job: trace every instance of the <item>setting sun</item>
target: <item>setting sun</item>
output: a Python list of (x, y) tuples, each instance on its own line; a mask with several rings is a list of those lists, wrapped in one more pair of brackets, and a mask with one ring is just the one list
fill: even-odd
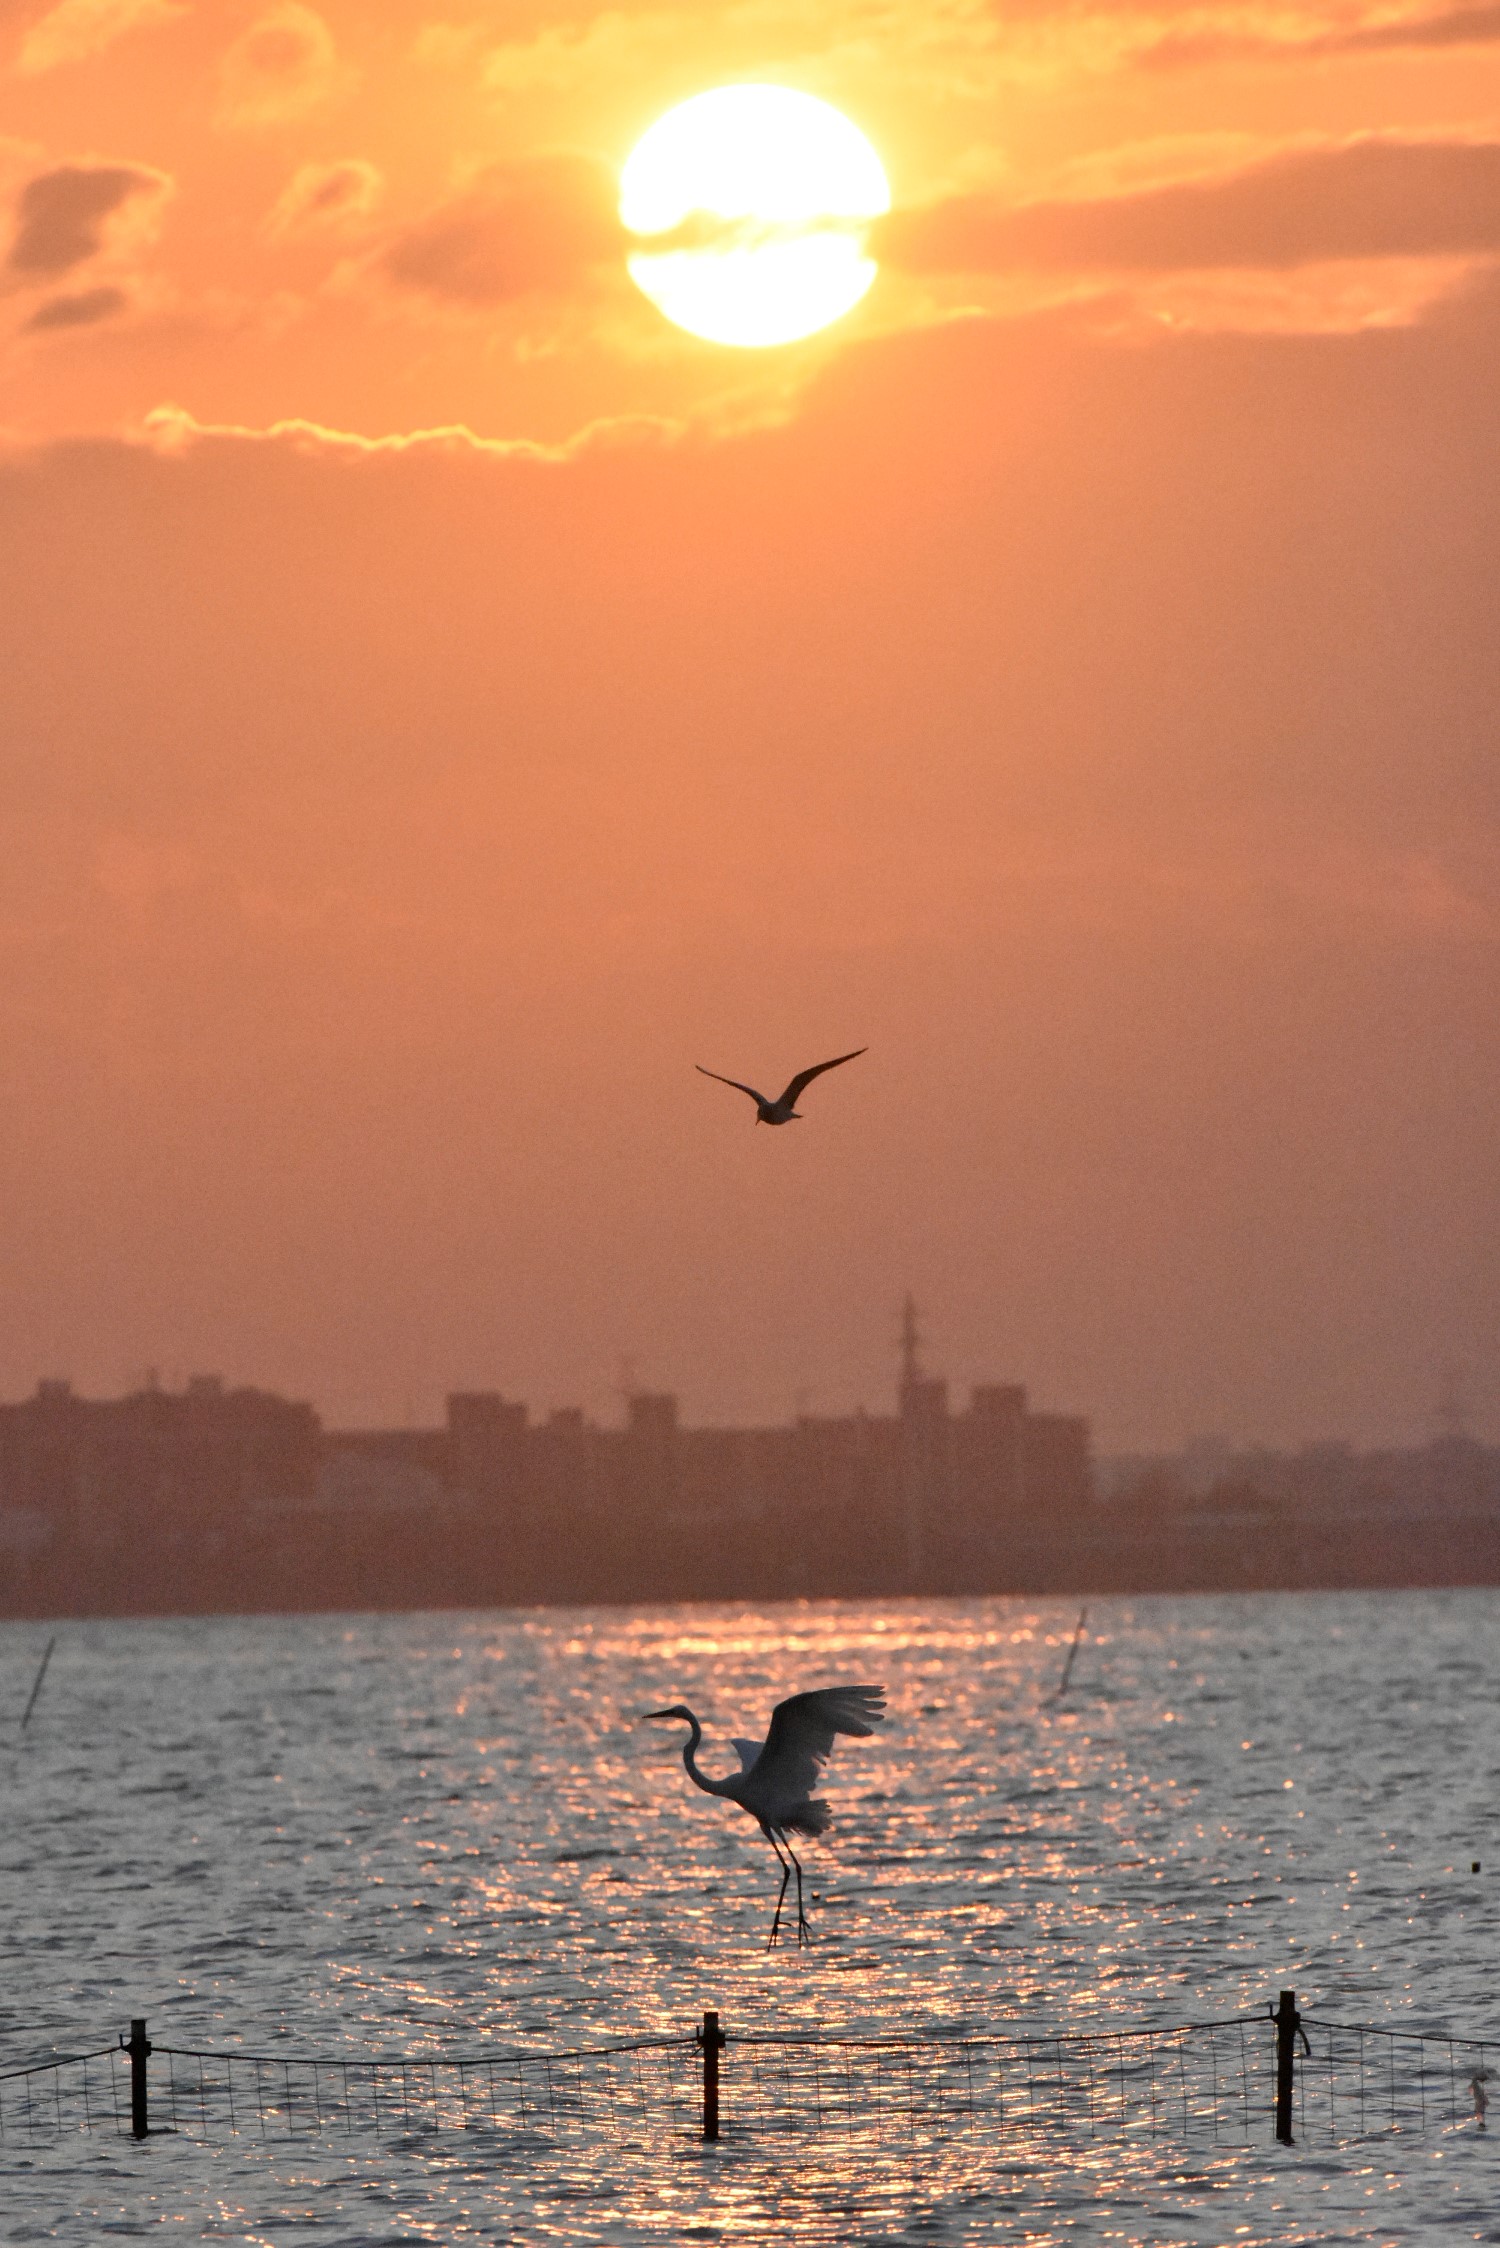
[(663, 116), (638, 143), (621, 175), (620, 216), (636, 236), (660, 238), (661, 246), (637, 251), (627, 260), (631, 277), (671, 322), (706, 341), (741, 347), (767, 347), (798, 340), (841, 318), (864, 297), (877, 272), (864, 242), (869, 223), (890, 208), (889, 188), (879, 158), (866, 137), (835, 108), (806, 93), (769, 85), (737, 85), (698, 95)]

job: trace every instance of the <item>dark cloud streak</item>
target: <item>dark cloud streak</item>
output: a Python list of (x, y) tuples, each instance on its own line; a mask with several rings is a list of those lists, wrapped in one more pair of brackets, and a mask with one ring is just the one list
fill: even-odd
[(86, 262), (102, 248), (107, 223), (133, 201), (146, 195), (160, 196), (167, 184), (162, 174), (135, 165), (76, 165), (64, 165), (37, 175), (25, 184), (17, 200), (17, 225), (6, 263), (14, 274), (41, 277), (59, 276)]
[(1172, 70), (1243, 61), (1301, 62), (1390, 53), (1411, 53), (1500, 43), (1500, 7), (1488, 5), (1448, 9), (1429, 15), (1381, 21), (1354, 30), (1279, 38), (1262, 35), (1206, 32), (1166, 33), (1137, 52), (1136, 62), (1149, 69)]
[(1500, 41), (1500, 6), (1484, 6), (1449, 10), (1436, 15), (1379, 24), (1316, 42), (1315, 52), (1357, 54), (1363, 52), (1404, 51), (1487, 44)]
[(92, 325), (113, 317), (127, 308), (129, 300), (125, 292), (117, 287), (102, 286), (97, 288), (51, 299), (42, 304), (24, 325), (28, 332), (68, 329)]
[(1009, 207), (990, 197), (972, 197), (894, 215), (881, 228), (879, 253), (912, 271), (1108, 270), (1161, 271), (1225, 268), (1285, 268), (1331, 260), (1486, 254), (1500, 250), (1500, 143), (1413, 141), (1371, 138), (1334, 147), (1292, 149), (1235, 174), (1089, 200), (1056, 200)]
[(396, 236), (387, 246), (380, 261), (386, 276), (401, 286), (458, 304), (490, 308), (534, 294), (556, 294), (577, 285), (592, 269), (619, 257), (623, 236), (617, 214), (615, 185), (605, 165), (581, 156), (559, 155), (491, 167), (463, 192)]

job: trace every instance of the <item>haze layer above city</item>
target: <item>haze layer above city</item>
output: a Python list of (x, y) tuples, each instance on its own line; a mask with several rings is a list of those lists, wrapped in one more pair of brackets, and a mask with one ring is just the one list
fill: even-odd
[[(695, 1424), (777, 1422), (888, 1399), (901, 1294), (927, 1306), (932, 1359), (956, 1385), (1010, 1381), (1088, 1414), (1102, 1453), (1172, 1448), (1196, 1430), (1243, 1442), (1419, 1443), (1456, 1410), (1496, 1434), (1497, 845), (1494, 765), (1500, 47), (1491, 13), (1316, 5), (1225, 14), (1188, 41), (1173, 10), (1028, 8), (1015, 21), (951, 5), (763, 10), (484, 11), (440, 24), (413, 6), (186, 10), (64, 5), (7, 13), (0, 650), (4, 690), (0, 1396), (61, 1376), (100, 1396), (204, 1368), (317, 1404), (334, 1427), (436, 1422), (446, 1391), (490, 1389), (609, 1417), (625, 1390), (673, 1391)], [(611, 180), (638, 135), (679, 95), (742, 74), (803, 86), (839, 104), (880, 147), (895, 197), (869, 298), (826, 337), (776, 353), (729, 353), (672, 331), (625, 279)], [(867, 1045), (774, 1133), (694, 1064), (777, 1089), (798, 1067)]]

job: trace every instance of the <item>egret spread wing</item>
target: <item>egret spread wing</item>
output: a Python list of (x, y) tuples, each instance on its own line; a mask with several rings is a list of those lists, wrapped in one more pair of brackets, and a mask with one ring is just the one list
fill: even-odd
[(804, 1090), (819, 1075), (863, 1054), (867, 1049), (857, 1049), (852, 1052), (817, 1065), (801, 1072), (792, 1080), (781, 1097), (781, 1105), (789, 1107), (794, 1106)]
[(742, 1773), (750, 1771), (756, 1763), (761, 1753), (763, 1744), (759, 1741), (740, 1738), (732, 1738), (731, 1744), (739, 1756)]
[(744, 1092), (759, 1104), (766, 1105), (764, 1096), (750, 1086), (708, 1070), (701, 1065), (694, 1065), (699, 1072)]
[(757, 1782), (789, 1807), (808, 1798), (838, 1734), (868, 1737), (885, 1717), (885, 1690), (875, 1686), (847, 1686), (812, 1691), (791, 1697), (775, 1707), (766, 1741), (755, 1767)]

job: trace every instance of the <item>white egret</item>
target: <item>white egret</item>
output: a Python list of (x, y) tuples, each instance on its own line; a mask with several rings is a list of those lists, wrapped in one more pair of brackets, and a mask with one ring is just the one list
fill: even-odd
[(792, 1873), (796, 1873), (799, 1946), (811, 1940), (804, 1909), (801, 1866), (789, 1838), (792, 1831), (817, 1837), (831, 1824), (831, 1806), (811, 1794), (838, 1734), (867, 1737), (885, 1717), (885, 1690), (874, 1686), (844, 1686), (811, 1691), (784, 1700), (775, 1707), (765, 1742), (733, 1738), (742, 1768), (739, 1773), (715, 1780), (699, 1771), (695, 1758), (703, 1736), (701, 1723), (689, 1707), (677, 1705), (647, 1714), (647, 1721), (670, 1719), (686, 1722), (692, 1730), (681, 1754), (688, 1776), (699, 1789), (735, 1803), (756, 1821), (777, 1855), (782, 1877), (768, 1948), (777, 1944), (782, 1907)]
[(699, 1072), (744, 1092), (756, 1102), (758, 1112), (756, 1122), (777, 1126), (799, 1118), (795, 1104), (804, 1090), (816, 1077), (864, 1053), (869, 1049), (859, 1049), (807, 1069), (794, 1076), (779, 1099), (771, 1099), (750, 1086), (695, 1065)]

